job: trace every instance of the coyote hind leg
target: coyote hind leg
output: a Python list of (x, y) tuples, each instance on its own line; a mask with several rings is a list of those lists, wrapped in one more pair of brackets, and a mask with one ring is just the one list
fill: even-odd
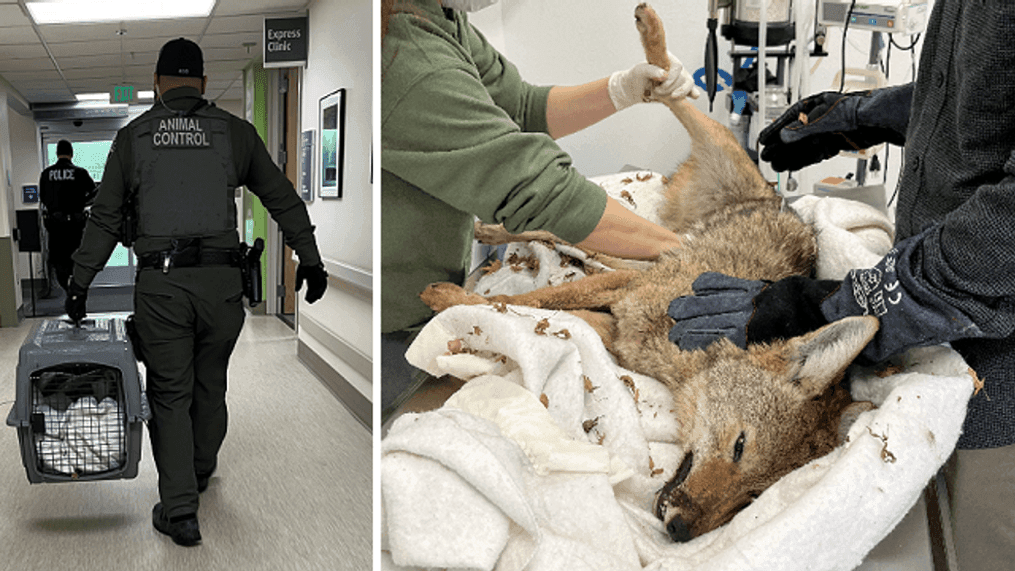
[(576, 281), (539, 289), (513, 296), (496, 296), (490, 299), (496, 302), (559, 310), (607, 310), (624, 296), (627, 284), (642, 272), (634, 270), (618, 270), (589, 276)]
[(670, 178), (659, 214), (665, 226), (676, 231), (685, 230), (690, 224), (730, 205), (756, 201), (777, 200), (776, 194), (731, 132), (696, 108), (687, 99), (664, 102), (684, 126), (691, 138), (692, 147), (690, 156)]
[(614, 341), (617, 337), (617, 326), (616, 319), (613, 315), (609, 313), (585, 310), (572, 310), (568, 312), (583, 320), (590, 325), (593, 329), (601, 338), (606, 349), (615, 354), (613, 345)]
[(574, 282), (538, 289), (527, 293), (509, 296), (501, 295), (486, 297), (466, 291), (459, 286), (449, 283), (432, 284), (420, 294), (420, 298), (432, 309), (438, 312), (455, 305), (495, 304), (500, 303), (558, 310), (578, 310), (582, 309), (607, 310), (624, 295), (626, 285), (641, 272), (634, 270), (619, 270), (592, 275)]
[[(774, 194), (755, 165), (730, 131), (694, 107), (687, 98), (661, 100), (675, 115), (687, 131), (692, 141), (691, 156), (670, 178), (666, 191), (666, 199), (660, 207), (659, 215), (667, 228), (676, 232), (683, 231), (692, 223), (729, 204), (761, 199), (774, 198)], [(662, 21), (654, 10), (645, 4), (640, 4), (635, 11), (636, 25), (649, 63), (668, 69), (669, 64)]]
[(509, 232), (500, 224), (495, 225), (491, 224), (486, 224), (476, 221), (474, 224), (474, 237), (480, 242), (487, 245), (501, 245), (519, 242), (536, 241), (541, 241), (555, 243), (567, 243), (547, 231), (538, 230), (524, 232), (517, 234), (513, 234)]

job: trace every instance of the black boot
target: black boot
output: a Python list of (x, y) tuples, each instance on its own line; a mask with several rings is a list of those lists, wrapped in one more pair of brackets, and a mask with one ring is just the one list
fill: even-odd
[(197, 484), (197, 489), (199, 493), (203, 493), (208, 487), (210, 479), (212, 473), (208, 473), (206, 474), (196, 474)]
[(171, 537), (176, 544), (184, 546), (194, 546), (201, 542), (201, 537), (196, 513), (170, 518), (165, 514), (162, 503), (154, 505), (153, 514), (153, 524), (156, 530)]
[(199, 493), (204, 492), (208, 487), (210, 478), (216, 470), (217, 466), (217, 460), (210, 470), (206, 472), (196, 472), (197, 488)]

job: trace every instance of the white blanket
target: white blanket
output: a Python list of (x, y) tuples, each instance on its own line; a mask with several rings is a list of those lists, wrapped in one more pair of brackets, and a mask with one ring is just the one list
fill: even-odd
[[(855, 371), (854, 397), (877, 402), (881, 407), (859, 417), (847, 444), (784, 477), (727, 525), (685, 544), (673, 544), (651, 511), (654, 494), (675, 472), (683, 453), (672, 441), (676, 424), (668, 391), (656, 380), (619, 368), (588, 324), (566, 313), (510, 306), (505, 313), (489, 306), (458, 306), (439, 314), (424, 330), (407, 354), (410, 362), (436, 375), (449, 374), (471, 380), (438, 411), (398, 418), (382, 443), (382, 559), (386, 568), (504, 569), (815, 570), (852, 569), (903, 518), (955, 445), (973, 385), (962, 358), (945, 346), (914, 350), (898, 360), (903, 372), (884, 378), (867, 371)], [(850, 268), (873, 265), (891, 246), (891, 225), (880, 213), (862, 204), (836, 199), (807, 197), (793, 205), (819, 229), (819, 276), (839, 279)], [(495, 273), (523, 274), (506, 267), (481, 280), (476, 290), (539, 286), (538, 270), (528, 271), (529, 286)]]
[(35, 438), (36, 452), (45, 468), (64, 474), (87, 474), (103, 472), (117, 468), (121, 465), (125, 451), (124, 436), (124, 418), (117, 401), (108, 397), (99, 402), (92, 396), (86, 396), (75, 401), (63, 411), (42, 402), (34, 412), (44, 414), (46, 434), (37, 434)]

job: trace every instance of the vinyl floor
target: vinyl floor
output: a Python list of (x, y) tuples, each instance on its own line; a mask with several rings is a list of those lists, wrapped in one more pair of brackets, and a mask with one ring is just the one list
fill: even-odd
[[(190, 548), (179, 547), (151, 526), (151, 509), (158, 500), (156, 472), (145, 429), (139, 473), (136, 479), (81, 483), (29, 484), (23, 465), (15, 427), (0, 426), (0, 570), (25, 571), (63, 569), (130, 570), (364, 570), (372, 567), (372, 436), (297, 358), (294, 332), (276, 318), (249, 315), (231, 361), (227, 400), (230, 417), (229, 431), (219, 457), (219, 467), (202, 499), (199, 514), (203, 544)], [(18, 328), (0, 328), (0, 414), (5, 419), (14, 399), (18, 350), (36, 319), (27, 319)]]

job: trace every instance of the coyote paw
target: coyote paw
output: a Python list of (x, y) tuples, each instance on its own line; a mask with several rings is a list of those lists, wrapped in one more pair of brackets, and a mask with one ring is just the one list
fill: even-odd
[(664, 28), (657, 14), (652, 7), (645, 3), (641, 3), (636, 7), (635, 14), (636, 26), (639, 32), (648, 63), (658, 66), (669, 71), (670, 62), (667, 51)]
[(838, 445), (846, 442), (851, 427), (861, 414), (877, 408), (873, 403), (866, 401), (858, 401), (850, 404), (842, 411), (839, 422), (838, 431)]
[(476, 221), (474, 224), (474, 237), (481, 243), (489, 245), (499, 245), (511, 242), (511, 236), (501, 224), (486, 224)]
[(443, 282), (429, 285), (420, 295), (421, 300), (432, 309), (439, 312), (456, 305), (474, 305), (487, 303), (486, 299), (480, 295), (468, 292), (459, 286), (451, 283)]

